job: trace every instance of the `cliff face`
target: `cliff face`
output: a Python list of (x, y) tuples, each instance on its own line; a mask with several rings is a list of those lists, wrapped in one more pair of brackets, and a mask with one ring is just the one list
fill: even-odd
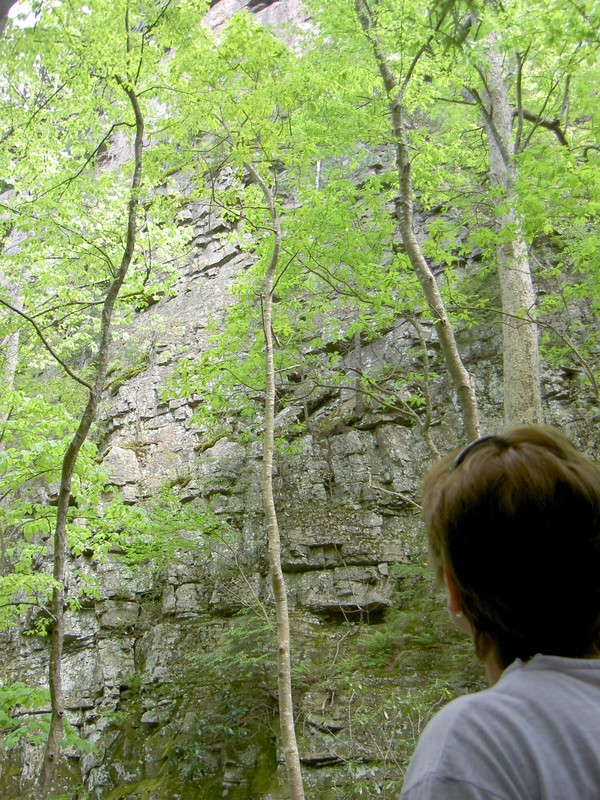
[[(187, 531), (190, 543), (173, 562), (153, 572), (128, 568), (112, 556), (98, 562), (82, 554), (70, 567), (73, 582), (81, 572), (97, 579), (100, 596), (69, 616), (65, 662), (66, 702), (75, 732), (96, 746), (90, 754), (71, 747), (61, 774), (66, 796), (101, 799), (286, 798), (278, 743), (270, 596), (260, 484), (260, 446), (212, 436), (196, 426), (192, 415), (201, 399), (165, 400), (164, 386), (180, 356), (205, 347), (209, 321), (229, 304), (228, 286), (248, 260), (223, 237), (226, 227), (207, 205), (188, 207), (181, 222), (194, 225), (194, 254), (179, 274), (175, 294), (138, 315), (128, 348), (132, 368), (114, 376), (103, 403), (103, 461), (128, 504), (141, 502), (167, 483), (178, 486), (181, 505), (203, 501), (228, 527), (228, 535), (204, 541), (202, 530)], [(307, 432), (293, 441), (294, 448), (277, 458), (276, 493), (291, 611), (301, 757), (309, 798), (350, 798), (363, 787), (367, 796), (395, 797), (402, 783), (403, 753), (419, 730), (419, 717), (450, 693), (478, 680), (462, 658), (468, 650), (439, 629), (438, 603), (416, 575), (424, 541), (417, 511), (419, 479), (432, 457), (416, 417), (404, 407), (367, 409), (354, 394), (331, 389), (301, 411)], [(486, 336), (461, 333), (462, 352), (476, 380), (486, 430), (501, 429), (502, 407), (498, 335), (493, 330)], [(585, 398), (576, 392), (576, 376), (547, 373), (545, 379), (548, 419), (593, 451), (596, 433), (585, 425)], [(44, 685), (48, 656), (45, 641), (13, 631), (1, 634), (0, 667), (4, 680)], [(343, 351), (348, 371), (359, 362), (406, 368), (409, 350), (419, 344), (412, 324), (400, 318), (383, 337)], [(442, 377), (434, 379), (432, 438), (441, 452), (460, 442), (460, 415), (442, 371), (433, 330), (425, 328), (428, 350)], [(1, 797), (26, 797), (41, 754), (30, 744), (2, 754)], [(298, 3), (253, 4), (269, 25), (300, 15)], [(420, 702), (409, 703), (411, 693), (421, 691), (418, 674), (447, 661), (447, 682), (423, 689)], [(215, 27), (242, 3), (222, 0), (210, 12)], [(280, 430), (285, 433), (288, 410), (277, 419)]]
[[(132, 352), (144, 352), (144, 368), (132, 377), (115, 378), (103, 404), (104, 463), (128, 503), (135, 504), (168, 483), (178, 485), (182, 507), (201, 499), (230, 527), (231, 535), (185, 550), (159, 571), (130, 570), (112, 556), (98, 563), (82, 555), (71, 567), (99, 580), (100, 597), (69, 617), (65, 663), (67, 706), (76, 731), (96, 748), (86, 755), (72, 747), (62, 776), (69, 798), (80, 780), (93, 798), (284, 798), (286, 793), (278, 749), (268, 579), (260, 485), (260, 446), (221, 438), (215, 441), (194, 426), (193, 415), (200, 398), (172, 401), (163, 399), (163, 386), (181, 354), (203, 345), (208, 318), (228, 305), (228, 285), (247, 259), (219, 236), (223, 224), (204, 208), (189, 208), (196, 235), (196, 255), (180, 273), (175, 294), (138, 316)], [(333, 390), (307, 411), (307, 433), (295, 440), (293, 452), (277, 457), (276, 493), (292, 616), (301, 756), (310, 797), (351, 797), (361, 779), (368, 786), (387, 785), (390, 798), (401, 786), (402, 758), (383, 755), (385, 747), (399, 748), (415, 734), (406, 695), (414, 688), (417, 673), (458, 645), (440, 638), (436, 652), (422, 650), (422, 666), (406, 665), (397, 655), (428, 642), (432, 603), (410, 610), (404, 589), (424, 544), (416, 506), (423, 467), (433, 458), (414, 419), (402, 409), (363, 411), (355, 398)], [(492, 332), (488, 338), (462, 342), (471, 369), (475, 372), (487, 429), (501, 428), (501, 404), (497, 340)], [(47, 658), (45, 641), (13, 631), (2, 635), (2, 673), (6, 681), (45, 684)], [(3, 754), (2, 798), (25, 797), (41, 753), (30, 745)], [(460, 418), (445, 377), (435, 380), (432, 436), (442, 452), (460, 439)], [(386, 335), (361, 347), (361, 360), (400, 366), (414, 342), (414, 328), (400, 319)], [(547, 392), (557, 399), (548, 407), (551, 420), (575, 435), (579, 401), (564, 378), (547, 376)], [(349, 369), (358, 355), (350, 346), (344, 356)], [(387, 612), (395, 607), (406, 614), (394, 620)], [(427, 333), (434, 362), (437, 349), (432, 335)], [(202, 537), (202, 531), (189, 531), (190, 543)], [(467, 667), (462, 683), (476, 680)], [(449, 667), (450, 684), (458, 679)]]

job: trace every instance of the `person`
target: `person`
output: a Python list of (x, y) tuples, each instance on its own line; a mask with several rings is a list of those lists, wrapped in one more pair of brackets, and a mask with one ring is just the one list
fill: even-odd
[(422, 503), (433, 565), (446, 590), (449, 611), (457, 626), (472, 636), (477, 655), (484, 665), (491, 688), (455, 699), (437, 713), (422, 732), (405, 778), (400, 800), (591, 800), (600, 798), (600, 468), (580, 452), (559, 432), (551, 427), (528, 425), (476, 440), (459, 453), (442, 458), (424, 477)]

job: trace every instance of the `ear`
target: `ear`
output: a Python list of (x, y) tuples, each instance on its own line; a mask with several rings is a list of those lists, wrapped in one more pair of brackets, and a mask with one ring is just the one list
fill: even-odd
[(463, 609), (459, 591), (454, 580), (445, 568), (443, 574), (447, 597), (447, 607), (451, 618), (457, 629), (473, 637), (473, 632), (470, 623), (463, 613)]
[(458, 589), (452, 577), (444, 567), (443, 574), (447, 597), (447, 606), (449, 611), (452, 616), (462, 615), (462, 605)]

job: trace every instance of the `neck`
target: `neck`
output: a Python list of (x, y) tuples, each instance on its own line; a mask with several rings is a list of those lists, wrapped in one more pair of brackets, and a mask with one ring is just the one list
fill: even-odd
[(494, 650), (491, 650), (483, 659), (482, 661), (486, 674), (489, 685), (492, 686), (498, 681), (504, 670), (504, 668), (500, 663)]

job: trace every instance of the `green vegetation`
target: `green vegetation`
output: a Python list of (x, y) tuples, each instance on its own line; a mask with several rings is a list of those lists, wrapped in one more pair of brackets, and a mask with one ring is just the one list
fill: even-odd
[[(474, 657), (470, 641), (452, 628), (440, 589), (434, 586), (429, 568), (418, 555), (413, 562), (395, 567), (399, 580), (393, 607), (376, 626), (354, 621), (342, 625), (314, 620), (307, 643), (305, 622), (296, 628), (299, 618), (292, 615), (293, 651), (303, 653), (302, 661), (295, 661), (293, 675), (299, 706), (300, 747), (318, 750), (345, 774), (342, 787), (320, 783), (312, 788), (323, 798), (397, 797), (405, 770), (420, 732), (435, 711), (455, 695), (485, 688), (484, 674)], [(183, 761), (195, 781), (202, 787), (210, 785), (215, 749), (225, 747), (225, 753), (240, 754), (259, 740), (269, 751), (276, 732), (277, 713), (273, 626), (264, 607), (245, 608), (212, 640), (206, 642), (202, 653), (190, 655), (178, 691), (181, 697), (198, 697), (192, 731), (171, 744), (173, 755)], [(274, 763), (268, 773), (274, 786)]]
[[(65, 615), (95, 601), (98, 589), (91, 570), (69, 567), (73, 559), (102, 562), (110, 553), (135, 570), (156, 574), (187, 552), (233, 535), (225, 514), (182, 493), (194, 479), (193, 468), (176, 469), (169, 486), (134, 506), (123, 500), (99, 462), (107, 443), (98, 425), (98, 403), (155, 364), (156, 324), (147, 309), (172, 296), (179, 270), (195, 258), (199, 207), (220, 220), (215, 238), (246, 258), (229, 288), (233, 302), (214, 321), (204, 348), (191, 345), (163, 388), (163, 400), (194, 398), (198, 458), (224, 437), (242, 444), (264, 443), (262, 494), (271, 497), (274, 459), (299, 452), (305, 432), (322, 439), (370, 412), (416, 429), (434, 454), (432, 382), (449, 379), (469, 438), (480, 426), (477, 388), (462, 362), (462, 341), (491, 329), (503, 332), (505, 419), (510, 422), (541, 418), (539, 364), (564, 374), (589, 406), (600, 401), (598, 365), (600, 146), (597, 97), (600, 12), (594, 0), (533, 2), (307, 0), (312, 26), (284, 33), (261, 26), (247, 10), (234, 15), (216, 36), (201, 23), (210, 4), (201, 0), (55, 2), (15, 6), (16, 16), (0, 25), (0, 488), (0, 628), (20, 628), (49, 639), (50, 725), (40, 690), (18, 682), (1, 688), (0, 733), (5, 746), (48, 738), (35, 799), (49, 797), (63, 742), (86, 748), (63, 722), (62, 674)], [(351, 770), (355, 796), (393, 796), (417, 734), (436, 706), (458, 691), (480, 685), (466, 644), (454, 637), (420, 563), (399, 567), (397, 610), (375, 625), (310, 630), (324, 650), (292, 665), (297, 698), (319, 691), (344, 694), (351, 731), (339, 753), (333, 741), (337, 720), (312, 725), (335, 759)], [(275, 767), (273, 734), (284, 691), (277, 684), (276, 654), (288, 654), (286, 594), (277, 569), (279, 546), (275, 507), (266, 503), (269, 548), (278, 611), (277, 626), (255, 610), (230, 621), (210, 653), (196, 653), (188, 667), (198, 693), (230, 681), (229, 700), (195, 719), (202, 742), (254, 733), (266, 748), (258, 793)], [(411, 328), (411, 343), (399, 366), (363, 353), (401, 324)], [(211, 760), (198, 743), (183, 763), (190, 776), (200, 774)], [(286, 731), (293, 733), (291, 702), (280, 714)], [(320, 797), (338, 797), (338, 786), (319, 787)], [(150, 777), (138, 794), (151, 796), (157, 785)], [(290, 782), (294, 799), (303, 797), (297, 777)], [(379, 753), (376, 766), (365, 765), (366, 752)], [(326, 401), (339, 406), (312, 419)], [(164, 751), (176, 762), (181, 742)], [(143, 452), (137, 432), (129, 446)]]

